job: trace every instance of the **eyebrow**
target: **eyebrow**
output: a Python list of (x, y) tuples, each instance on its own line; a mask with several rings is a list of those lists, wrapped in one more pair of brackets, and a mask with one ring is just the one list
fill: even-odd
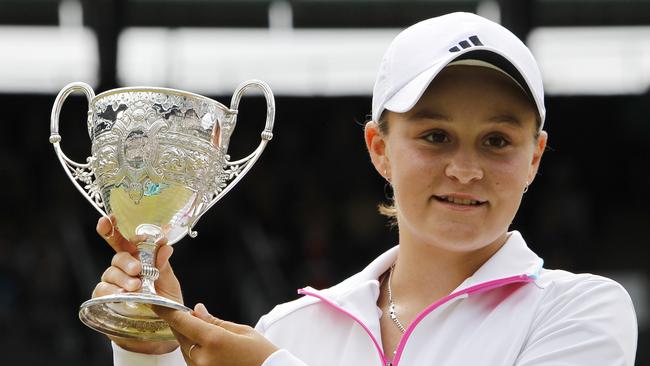
[[(448, 122), (452, 122), (452, 119), (442, 114), (426, 109), (422, 109), (413, 113), (412, 117), (416, 119), (423, 119), (436, 120)], [(514, 116), (509, 114), (498, 114), (500, 115), (495, 115), (486, 120), (486, 122), (491, 123), (503, 123), (515, 126), (521, 126), (522, 122)]]
[(501, 115), (497, 115), (492, 117), (487, 120), (487, 122), (498, 123), (504, 123), (513, 125), (517, 126), (521, 126), (522, 124), (520, 120), (514, 116), (507, 114), (503, 114)]
[(417, 119), (421, 119), (440, 120), (450, 122), (451, 120), (450, 118), (444, 115), (426, 109), (422, 109), (413, 113), (412, 117)]

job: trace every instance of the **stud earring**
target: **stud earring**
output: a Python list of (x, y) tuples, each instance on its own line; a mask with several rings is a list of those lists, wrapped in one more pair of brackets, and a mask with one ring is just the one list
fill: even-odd
[(384, 169), (383, 171), (383, 175), (386, 180), (390, 183), (390, 178), (387, 173), (387, 169)]

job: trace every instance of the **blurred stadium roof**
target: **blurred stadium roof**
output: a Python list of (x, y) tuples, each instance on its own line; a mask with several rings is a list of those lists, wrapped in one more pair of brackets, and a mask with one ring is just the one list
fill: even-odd
[[(102, 20), (111, 22), (110, 15), (119, 15), (119, 19), (111, 19), (125, 26), (214, 27), (268, 27), (268, 9), (273, 0), (82, 0), (88, 25), (95, 26)], [(337, 28), (402, 27), (421, 19), (423, 14), (441, 14), (453, 11), (475, 11), (481, 1), (471, 0), (292, 0), (287, 2), (292, 6), (295, 27), (333, 27)], [(503, 9), (509, 9), (520, 18), (528, 16), (531, 27), (546, 26), (625, 25), (650, 25), (650, 0), (503, 0), (498, 2)], [(0, 24), (25, 25), (57, 25), (59, 17), (59, 4), (70, 0), (1, 0), (0, 5)]]
[(242, 78), (257, 77), (267, 79), (279, 94), (298, 95), (368, 95), (372, 84), (376, 66), (386, 45), (399, 29), (423, 19), (454, 11), (476, 12), (498, 21), (526, 40), (538, 59), (550, 94), (636, 94), (644, 92), (650, 84), (650, 0), (502, 0), (498, 1), (452, 0), (275, 0), (1, 0), (0, 5), (0, 49), (4, 50), (0, 63), (0, 91), (53, 92), (68, 80), (84, 80), (103, 90), (121, 85), (152, 84), (190, 89), (209, 94), (227, 94)]

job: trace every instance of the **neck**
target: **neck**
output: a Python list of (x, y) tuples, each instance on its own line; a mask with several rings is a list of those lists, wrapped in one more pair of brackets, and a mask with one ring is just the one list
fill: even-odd
[(437, 300), (449, 294), (455, 289), (466, 279), (476, 272), (505, 242), (507, 238), (507, 233), (505, 233), (492, 243), (477, 250), (469, 252), (454, 252), (442, 249), (438, 246), (412, 240), (406, 235), (400, 234), (400, 252), (396, 262), (392, 280), (392, 289), (394, 298), (398, 298), (401, 305), (422, 309)]

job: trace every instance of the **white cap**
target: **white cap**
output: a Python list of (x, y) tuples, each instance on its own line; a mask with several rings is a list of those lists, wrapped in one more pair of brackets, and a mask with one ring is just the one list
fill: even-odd
[[(436, 75), (450, 63), (483, 66), (489, 65), (511, 77), (526, 93), (536, 105), (543, 126), (545, 118), (544, 93), (541, 75), (535, 59), (523, 42), (503, 26), (474, 14), (457, 12), (422, 21), (404, 30), (392, 41), (382, 59), (373, 91), (372, 110), (372, 119), (376, 122), (385, 109), (395, 112), (402, 113), (409, 111), (418, 101)], [(464, 62), (460, 60), (475, 60), (483, 62)]]

